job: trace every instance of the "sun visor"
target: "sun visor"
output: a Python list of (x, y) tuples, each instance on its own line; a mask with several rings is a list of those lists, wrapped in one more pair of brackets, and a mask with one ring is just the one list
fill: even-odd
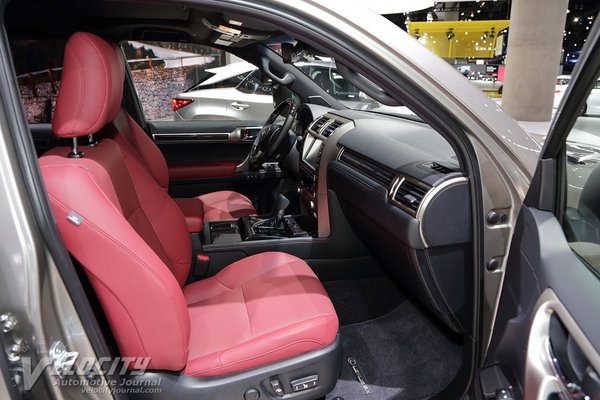
[(213, 44), (226, 47), (243, 47), (251, 43), (264, 40), (271, 37), (263, 32), (262, 32), (245, 29), (242, 21), (232, 19), (224, 23), (214, 24), (203, 17), (202, 23), (213, 32), (211, 35), (210, 40)]

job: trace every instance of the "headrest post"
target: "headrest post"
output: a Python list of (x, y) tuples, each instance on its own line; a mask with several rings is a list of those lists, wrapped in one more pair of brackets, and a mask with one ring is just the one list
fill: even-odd
[(89, 134), (88, 136), (88, 140), (89, 146), (96, 146), (98, 142), (95, 139), (93, 134)]
[(68, 155), (68, 158), (82, 158), (84, 157), (84, 153), (79, 151), (78, 148), (78, 139), (77, 137), (73, 137), (72, 140), (73, 140), (72, 145), (72, 153), (71, 151)]

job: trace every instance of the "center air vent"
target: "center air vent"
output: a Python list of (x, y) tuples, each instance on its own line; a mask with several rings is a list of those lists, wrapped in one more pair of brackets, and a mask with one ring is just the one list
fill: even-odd
[(393, 195), (393, 201), (400, 207), (414, 216), (416, 216), (417, 211), (425, 195), (430, 188), (427, 186), (421, 183), (405, 177), (401, 179), (396, 191)]
[(322, 134), (324, 137), (328, 137), (337, 129), (344, 124), (340, 121), (334, 120), (326, 126), (323, 131)]
[(316, 133), (329, 121), (329, 118), (325, 116), (322, 116), (314, 122), (312, 124), (309, 129)]

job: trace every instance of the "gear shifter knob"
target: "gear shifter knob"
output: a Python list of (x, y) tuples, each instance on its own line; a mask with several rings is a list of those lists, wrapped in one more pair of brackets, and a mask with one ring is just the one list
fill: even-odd
[(280, 193), (275, 202), (274, 211), (275, 209), (275, 226), (279, 226), (282, 220), (285, 213), (286, 208), (289, 206), (290, 202), (288, 198), (281, 194)]

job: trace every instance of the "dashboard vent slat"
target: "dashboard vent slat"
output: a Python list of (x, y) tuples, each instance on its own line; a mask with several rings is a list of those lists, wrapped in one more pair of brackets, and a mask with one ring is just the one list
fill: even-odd
[(346, 149), (344, 149), (339, 158), (340, 161), (355, 169), (387, 188), (390, 187), (395, 176), (394, 172), (364, 157), (358, 155)]
[(322, 134), (324, 137), (328, 137), (337, 129), (344, 124), (340, 121), (334, 120), (326, 126), (323, 131)]
[(316, 120), (310, 127), (310, 129), (317, 134), (321, 127), (323, 127), (329, 120), (329, 118), (325, 116), (322, 116)]
[(393, 199), (404, 209), (415, 216), (420, 205), (426, 193), (428, 192), (429, 188), (412, 180), (405, 178), (404, 179), (397, 189)]

